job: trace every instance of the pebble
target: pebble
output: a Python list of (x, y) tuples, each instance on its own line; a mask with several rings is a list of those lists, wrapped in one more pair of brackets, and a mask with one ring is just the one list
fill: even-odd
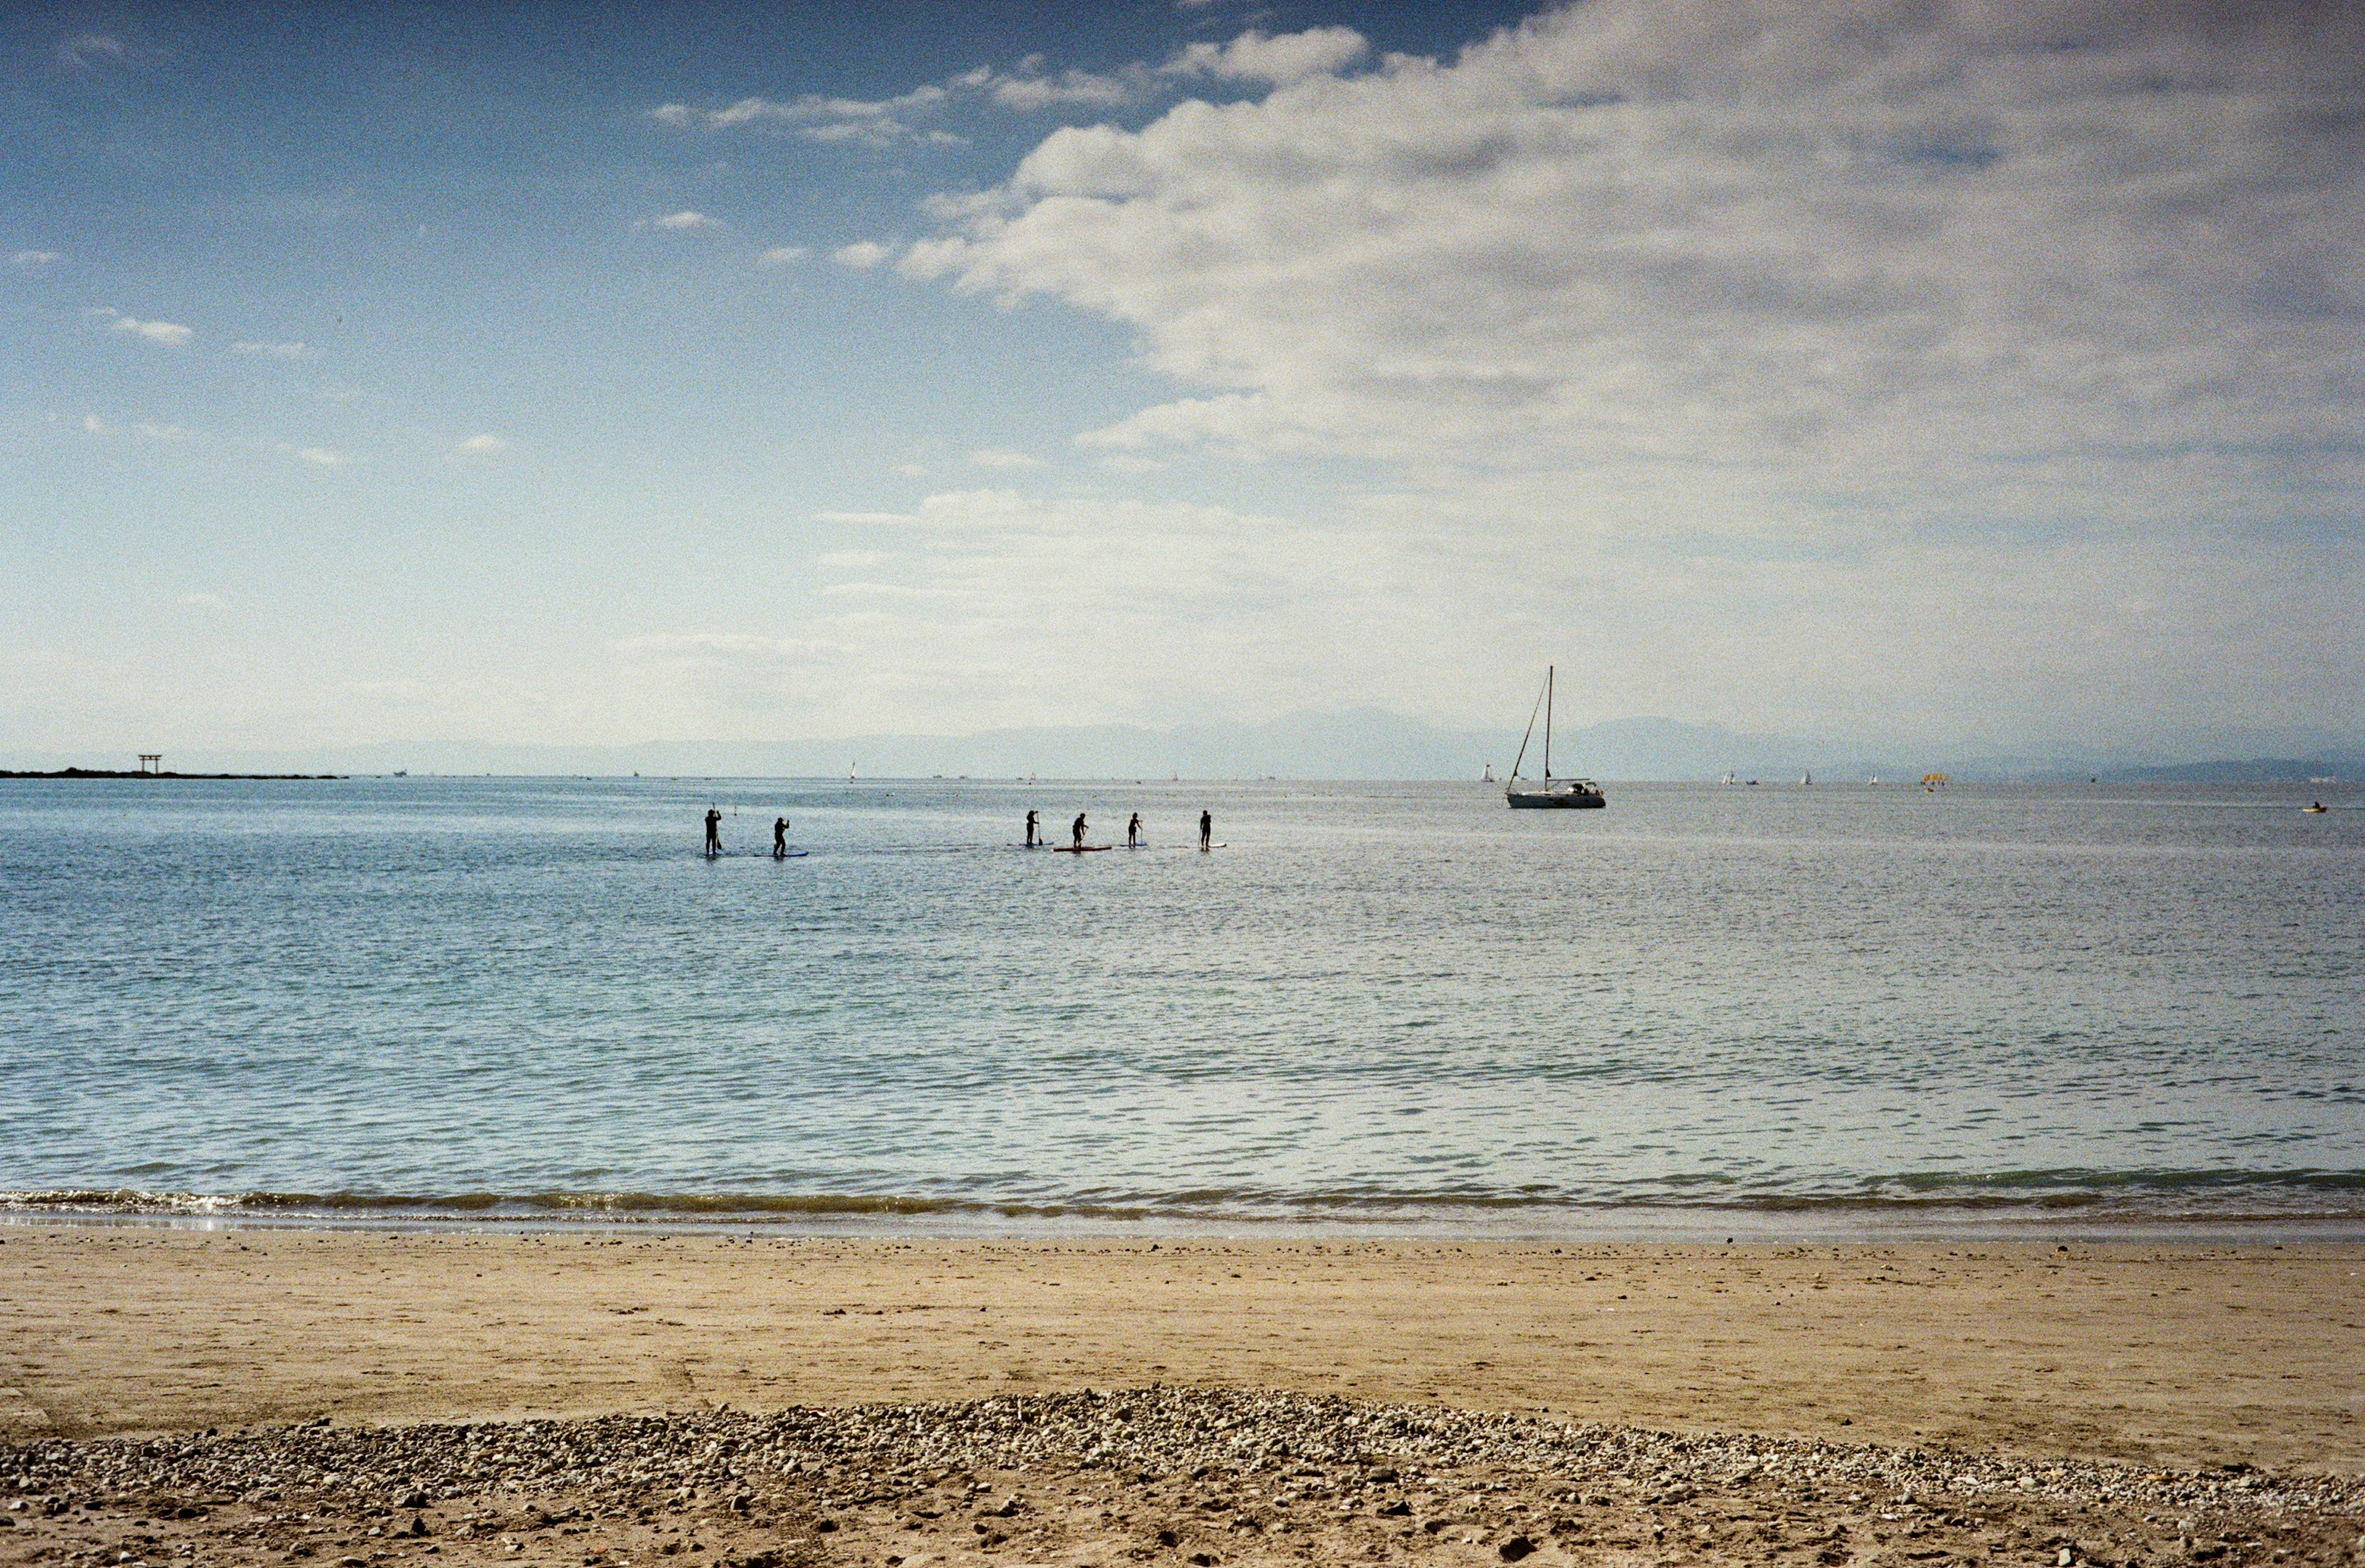
[(1490, 1466), (1593, 1486), (1631, 1484), (1662, 1496), (1760, 1483), (1894, 1496), (1911, 1492), (1933, 1506), (2001, 1494), (2185, 1513), (2236, 1503), (2282, 1513), (2365, 1513), (2365, 1479), (2218, 1470), (2175, 1471), (2086, 1462), (2043, 1464), (1936, 1447), (1900, 1448), (1743, 1435), (1687, 1434), (1448, 1408), (1367, 1404), (1335, 1395), (1155, 1386), (925, 1404), (611, 1416), (584, 1419), (333, 1428), (317, 1421), (231, 1433), (0, 1444), (0, 1490), (34, 1495), (75, 1490), (184, 1496), (337, 1493), (367, 1495), (414, 1511), (438, 1500), (512, 1485), (547, 1493), (619, 1486), (731, 1495), (858, 1464), (1003, 1471), (1053, 1462), (1123, 1473), (1254, 1472), (1310, 1465), (1346, 1471), (1373, 1484), (1379, 1475)]

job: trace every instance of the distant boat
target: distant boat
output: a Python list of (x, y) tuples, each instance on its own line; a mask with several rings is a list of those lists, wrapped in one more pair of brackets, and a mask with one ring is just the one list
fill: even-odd
[(1554, 687), (1554, 667), (1548, 665), (1546, 684), (1538, 700), (1545, 725), (1543, 776), (1541, 781), (1522, 780), (1519, 771), (1527, 746), (1534, 733), (1536, 711), (1531, 709), (1530, 720), (1505, 790), (1508, 806), (1514, 809), (1555, 808), (1605, 808), (1606, 799), (1597, 783), (1586, 778), (1554, 778), (1549, 766)]
[(2324, 814), (2329, 810), (2320, 801), (2315, 802), (2300, 809), (2304, 814)]
[(1491, 762), (1485, 766), (1481, 782), (1492, 783), (1496, 782), (1491, 770)]
[(1803, 772), (1800, 788), (1811, 788), (1813, 784), (1810, 771)]

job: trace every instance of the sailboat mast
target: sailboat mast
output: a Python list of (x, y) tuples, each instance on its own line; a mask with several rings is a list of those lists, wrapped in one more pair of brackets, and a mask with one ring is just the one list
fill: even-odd
[(1548, 665), (1545, 721), (1544, 778), (1551, 779), (1550, 755), (1554, 666)]

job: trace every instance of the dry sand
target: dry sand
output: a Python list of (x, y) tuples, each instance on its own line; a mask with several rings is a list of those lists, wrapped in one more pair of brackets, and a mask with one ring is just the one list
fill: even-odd
[(0, 1227), (0, 1436), (20, 1439), (252, 1426), (327, 1414), (344, 1423), (853, 1404), (1149, 1384), (1281, 1389), (1681, 1430), (1743, 1432), (2194, 1466), (2240, 1462), (2284, 1472), (2365, 1473), (2365, 1248), (2008, 1245), (1740, 1248), (1267, 1241), (890, 1241), (645, 1234), (419, 1235), (49, 1226)]

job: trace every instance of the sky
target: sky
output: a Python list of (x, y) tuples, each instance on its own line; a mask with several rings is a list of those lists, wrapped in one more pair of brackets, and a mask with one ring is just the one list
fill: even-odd
[(1518, 725), (1551, 661), (1567, 724), (1637, 717), (1956, 747), (2102, 745), (2169, 756), (2357, 741), (2365, 721), (2365, 8), (2335, 5), (1794, 4), (1602, 0), (1564, 7), (1137, 2), (1107, 5), (6, 5), (0, 27), (0, 756), (438, 742), (579, 745), (961, 733), (1016, 725), (1260, 723), (1294, 711), (1377, 707), (1451, 728)]

